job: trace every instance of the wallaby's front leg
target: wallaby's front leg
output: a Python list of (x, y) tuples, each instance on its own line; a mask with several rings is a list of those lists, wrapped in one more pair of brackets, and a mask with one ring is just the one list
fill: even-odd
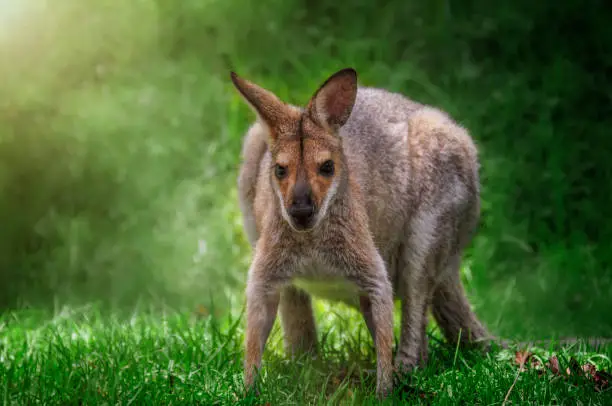
[(362, 257), (356, 259), (355, 264), (351, 264), (354, 271), (349, 276), (364, 293), (361, 299), (361, 309), (369, 329), (373, 334), (377, 356), (377, 385), (376, 392), (379, 397), (385, 397), (392, 389), (393, 365), (392, 361), (393, 331), (393, 290), (382, 258), (372, 244), (372, 248)]
[(261, 366), (262, 357), (266, 343), (275, 320), (280, 298), (279, 286), (278, 281), (269, 276), (274, 274), (276, 270), (269, 267), (268, 261), (260, 260), (261, 256), (256, 255), (249, 272), (246, 291), (246, 311), (247, 315), (245, 345), (245, 386), (248, 392), (254, 387), (257, 373)]
[(360, 295), (359, 299), (360, 303), (360, 309), (364, 319), (369, 332), (373, 340), (374, 344), (376, 344), (376, 338), (375, 325), (373, 319), (372, 308), (372, 304), (368, 296), (369, 295)]
[(284, 334), (285, 348), (286, 352), (293, 357), (307, 352), (316, 353), (317, 342), (316, 327), (312, 307), (310, 295), (302, 290), (291, 285), (284, 288), (281, 293), (280, 306), (280, 315)]

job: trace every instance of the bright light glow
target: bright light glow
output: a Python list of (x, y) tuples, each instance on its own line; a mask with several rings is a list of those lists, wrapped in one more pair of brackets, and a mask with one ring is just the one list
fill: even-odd
[(0, 0), (0, 34), (5, 35), (10, 33), (15, 27), (26, 10), (28, 6), (28, 2), (21, 0)]
[(0, 0), (0, 17), (2, 22), (9, 22), (17, 17), (23, 8), (24, 3), (19, 0)]

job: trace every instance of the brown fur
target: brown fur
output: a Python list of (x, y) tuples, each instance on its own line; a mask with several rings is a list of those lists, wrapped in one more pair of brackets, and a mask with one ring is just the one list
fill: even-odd
[[(468, 133), (443, 112), (381, 89), (358, 87), (356, 73), (351, 69), (344, 69), (331, 76), (316, 92), (304, 109), (284, 103), (268, 91), (232, 73), (232, 81), (259, 118), (245, 136), (239, 182), (239, 195), (245, 231), (254, 249), (254, 256), (248, 275), (246, 294), (247, 306), (245, 384), (249, 388), (253, 387), (268, 336), (279, 306), (287, 352), (316, 351), (316, 331), (310, 299), (311, 294), (334, 300), (341, 300), (360, 309), (376, 346), (377, 360), (377, 393), (383, 397), (392, 388), (393, 299), (402, 301), (401, 336), (395, 359), (395, 367), (408, 370), (427, 361), (426, 315), (430, 309), (448, 339), (466, 344), (481, 341), (489, 335), (470, 308), (459, 277), (459, 267), (463, 250), (469, 242), (479, 217), (479, 185), (477, 151)], [(314, 221), (305, 229), (297, 229), (288, 215), (296, 190), (310, 190), (315, 209)], [(330, 158), (334, 163), (334, 176), (321, 176), (320, 165)], [(274, 175), (277, 163), (286, 168), (286, 174), (281, 180)]]

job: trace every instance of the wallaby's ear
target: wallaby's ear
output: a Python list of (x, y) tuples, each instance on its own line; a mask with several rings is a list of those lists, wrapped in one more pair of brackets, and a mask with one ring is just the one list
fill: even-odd
[(314, 120), (321, 126), (335, 131), (344, 125), (350, 116), (355, 102), (357, 91), (357, 72), (351, 68), (346, 68), (337, 72), (328, 78), (319, 88), (309, 102), (308, 109), (310, 116)]
[(271, 92), (251, 82), (238, 76), (235, 72), (231, 72), (231, 80), (242, 96), (245, 100), (258, 116), (261, 121), (269, 127), (274, 127), (281, 119), (289, 114), (289, 107), (274, 94)]

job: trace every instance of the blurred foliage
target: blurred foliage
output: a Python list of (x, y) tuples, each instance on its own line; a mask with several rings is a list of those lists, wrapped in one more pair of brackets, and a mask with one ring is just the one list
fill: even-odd
[(610, 79), (612, 60), (610, 9), (604, 2), (452, 1), (374, 3), (358, 0), (344, 3), (289, 1), (246, 2), (145, 0), (127, 2), (62, 0), (51, 6), (41, 0), (23, 8), (22, 19), (3, 20), (0, 0), (0, 241), (0, 307), (100, 300), (128, 307), (141, 300), (183, 306), (214, 301), (223, 308), (241, 288), (249, 261), (249, 248), (242, 233), (235, 189), (242, 134), (253, 117), (229, 83), (228, 70), (234, 69), (292, 102), (304, 103), (324, 77), (345, 65), (357, 68), (362, 84), (385, 87), (445, 109), (472, 132), (481, 149), (484, 214), (481, 229), (466, 257), (465, 276), (477, 310), (496, 333), (550, 335), (550, 328), (561, 334), (612, 334), (612, 318), (604, 309), (612, 305), (612, 223), (607, 217), (611, 203), (612, 157)]

